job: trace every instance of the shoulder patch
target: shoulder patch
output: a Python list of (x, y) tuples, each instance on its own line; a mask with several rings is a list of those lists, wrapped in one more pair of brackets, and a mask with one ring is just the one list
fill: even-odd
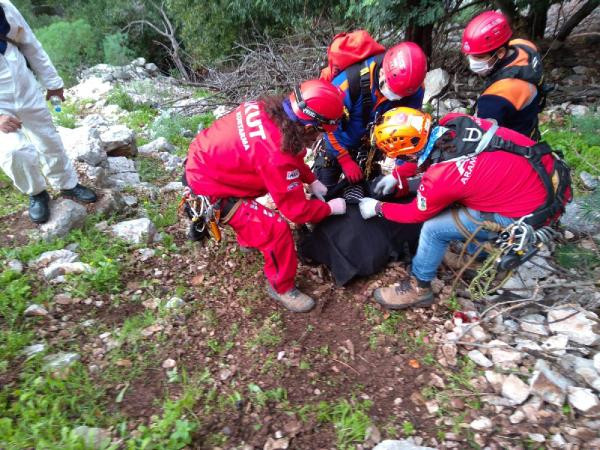
[(296, 181), (289, 184), (287, 188), (287, 191), (291, 191), (301, 185), (300, 184), (300, 183)]
[(417, 204), (417, 208), (421, 211), (426, 211), (427, 209), (427, 203), (426, 199), (419, 190), (417, 193), (417, 198), (416, 196)]
[(300, 174), (299, 173), (299, 169), (294, 169), (296, 170), (288, 171), (286, 177), (287, 181), (292, 180), (298, 178)]

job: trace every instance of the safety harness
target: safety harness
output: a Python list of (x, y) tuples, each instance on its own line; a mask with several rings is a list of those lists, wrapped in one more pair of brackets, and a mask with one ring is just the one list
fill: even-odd
[[(355, 64), (347, 68), (346, 72), (351, 102), (355, 104), (359, 97), (362, 97), (362, 114), (363, 124), (366, 128), (370, 121), (370, 116), (373, 109), (373, 105), (371, 89), (371, 76), (370, 65), (367, 60)], [(374, 73), (377, 73), (382, 64), (385, 52), (374, 56), (375, 66)]]
[[(503, 151), (518, 155), (526, 158), (539, 177), (546, 191), (546, 199), (544, 203), (530, 214), (524, 217), (523, 221), (534, 228), (538, 228), (544, 225), (555, 223), (560, 215), (564, 212), (565, 206), (571, 199), (571, 180), (570, 171), (560, 151), (554, 151), (546, 142), (540, 142), (529, 147), (521, 146), (506, 140), (495, 134), (495, 128), (493, 127), (485, 133), (471, 117), (461, 116), (447, 122), (444, 126), (450, 129), (454, 134), (451, 148), (456, 150), (452, 151), (442, 150), (434, 147), (430, 156), (431, 160), (435, 163), (452, 160), (467, 159), (482, 152)], [(552, 155), (554, 161), (550, 175), (546, 170), (542, 161), (543, 155)]]

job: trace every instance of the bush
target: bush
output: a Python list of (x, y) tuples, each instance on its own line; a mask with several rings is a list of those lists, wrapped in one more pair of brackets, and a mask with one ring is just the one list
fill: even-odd
[(130, 112), (136, 110), (136, 105), (131, 96), (120, 87), (114, 87), (109, 93), (105, 101), (109, 104), (114, 104), (125, 110)]
[(81, 69), (100, 62), (99, 37), (94, 31), (90, 24), (81, 19), (71, 22), (59, 21), (35, 31), (37, 36), (67, 86), (74, 84), (77, 72)]
[(102, 46), (104, 55), (104, 62), (111, 65), (121, 66), (126, 64), (132, 60), (135, 56), (134, 51), (127, 47), (127, 35), (120, 33), (113, 34), (110, 34), (105, 37), (102, 42)]

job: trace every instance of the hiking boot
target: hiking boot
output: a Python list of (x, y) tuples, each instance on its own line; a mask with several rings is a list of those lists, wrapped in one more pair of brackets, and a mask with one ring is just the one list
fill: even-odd
[(38, 194), (30, 196), (29, 209), (29, 216), (32, 221), (37, 224), (41, 224), (47, 222), (49, 218), (50, 214), (49, 204), (50, 198), (48, 193), (44, 190)]
[(414, 276), (408, 279), (401, 280), (399, 284), (376, 289), (374, 292), (375, 301), (388, 309), (403, 309), (411, 307), (425, 307), (430, 306), (434, 303), (433, 294), (430, 282), (419, 282)]
[(93, 203), (97, 201), (97, 197), (94, 191), (78, 183), (74, 188), (66, 190), (61, 190), (61, 194), (64, 196), (73, 198), (84, 203)]
[(315, 302), (311, 297), (305, 294), (295, 287), (285, 293), (281, 294), (277, 293), (267, 281), (267, 291), (269, 296), (280, 303), (289, 310), (293, 312), (307, 312), (314, 308)]
[[(444, 256), (443, 263), (449, 268), (455, 271), (459, 271), (463, 269), (469, 262), (473, 255), (466, 253), (462, 255), (455, 253), (451, 251), (447, 251)], [(482, 263), (476, 259), (470, 263), (468, 268), (476, 271), (482, 267)]]

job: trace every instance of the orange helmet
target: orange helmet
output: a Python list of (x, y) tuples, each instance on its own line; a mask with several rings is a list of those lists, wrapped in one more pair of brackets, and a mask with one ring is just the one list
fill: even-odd
[(372, 131), (371, 138), (371, 142), (384, 152), (388, 157), (393, 158), (402, 155), (406, 155), (415, 153), (419, 151), (426, 145), (432, 121), (431, 115), (412, 108), (404, 107), (397, 107), (386, 112), (378, 118)]

